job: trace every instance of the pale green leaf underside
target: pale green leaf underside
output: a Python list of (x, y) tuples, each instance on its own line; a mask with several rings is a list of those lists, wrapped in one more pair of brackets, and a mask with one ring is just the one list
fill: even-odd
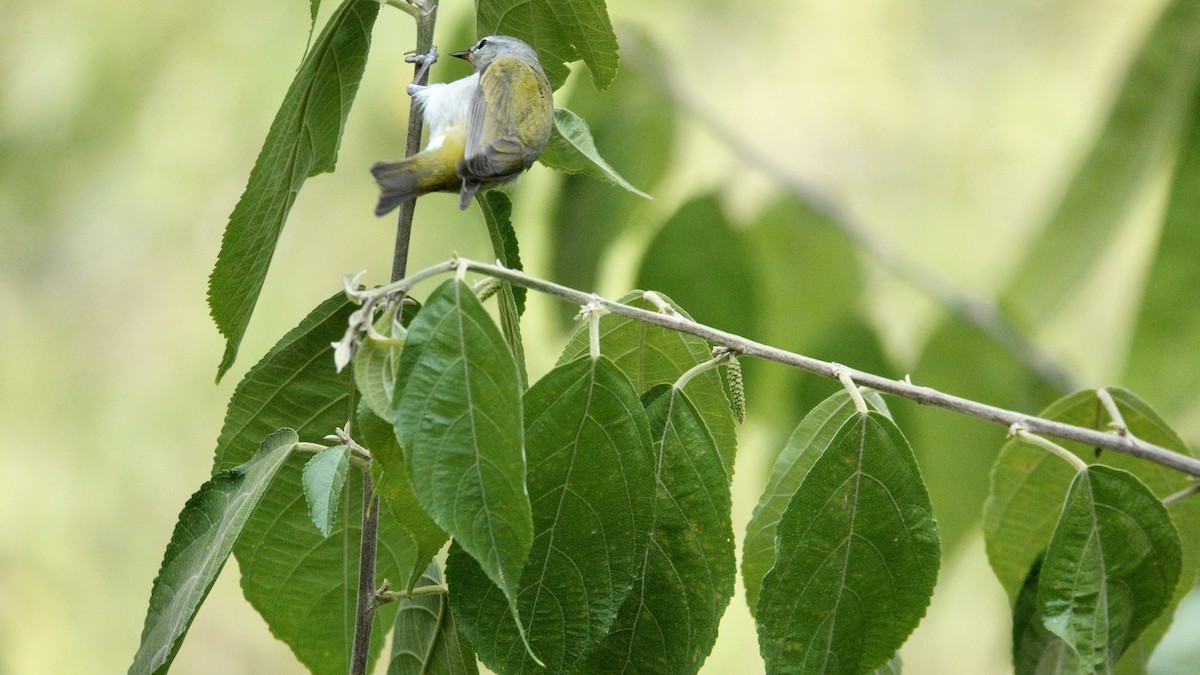
[(525, 488), (524, 438), (521, 423), (521, 389), (517, 367), (505, 340), (467, 284), (449, 279), (431, 294), (409, 329), (395, 380), (402, 384), (394, 400), (394, 428), (405, 454), (413, 488), (420, 503), (433, 520), (478, 561), (490, 579), (500, 587), (515, 608), (519, 580), (534, 537), (530, 504)]
[[(518, 607), (532, 650), (552, 672), (569, 672), (607, 633), (629, 592), (648, 543), (654, 508), (654, 472), (653, 449), (645, 412), (627, 378), (608, 359), (583, 357), (552, 370), (528, 390), (525, 403), (529, 493), (533, 508), (535, 541), (521, 580)], [(486, 665), (500, 673), (540, 672), (527, 653), (501, 594), (461, 551), (453, 548), (447, 572), (454, 593), (451, 600), (460, 624)]]
[[(387, 675), (473, 675), (478, 672), (474, 655), (456, 625), (445, 593), (433, 593), (414, 596), (400, 601), (393, 635), (392, 652)], [(416, 584), (416, 588), (443, 585), (442, 576), (436, 562), (431, 562)]]
[[(794, 431), (777, 457), (764, 490), (747, 526), (743, 549), (741, 570), (746, 592), (746, 599), (753, 615), (756, 610), (763, 577), (775, 563), (776, 557), (775, 545), (776, 527), (789, 502), (802, 483), (809, 470), (829, 445), (841, 426), (857, 412), (848, 392), (842, 390), (832, 395), (807, 414)], [(872, 392), (866, 396), (874, 410), (887, 414), (887, 408), (880, 396)]]
[[(711, 350), (704, 339), (615, 315), (606, 315), (600, 319), (601, 352), (613, 361), (630, 380), (640, 396), (658, 384), (672, 384), (685, 372), (694, 366), (711, 358)], [(685, 387), (685, 392), (700, 412), (716, 442), (728, 481), (732, 479), (737, 443), (735, 422), (721, 373), (717, 370), (709, 370), (693, 378)], [(558, 361), (562, 365), (589, 351), (587, 325), (580, 325), (568, 343)], [(644, 299), (642, 291), (633, 291), (620, 298), (618, 302), (642, 309), (657, 311), (655, 305)], [(687, 312), (662, 295), (681, 315), (687, 316)]]
[(331, 534), (337, 513), (342, 489), (345, 483), (347, 471), (349, 467), (350, 449), (347, 445), (337, 445), (313, 455), (305, 465), (302, 476), (302, 481), (311, 519), (323, 536), (327, 537)]
[(214, 322), (228, 341), (218, 372), (218, 380), (234, 361), (264, 281), (283, 225), (300, 189), (307, 177), (334, 170), (340, 139), (365, 66), (372, 28), (380, 6), (376, 0), (345, 0), (330, 19), (300, 67), (271, 126), (245, 190), (234, 209), (225, 230), (220, 252), (209, 280), (208, 301)]
[(201, 487), (188, 501), (180, 515), (158, 575), (154, 582), (148, 611), (138, 651), (130, 668), (129, 673), (159, 673), (167, 670), (200, 607), (224, 565), (251, 513), (298, 441), (296, 433), (289, 429), (282, 429), (266, 437), (256, 454), (243, 465), (218, 473)]
[(555, 123), (550, 140), (539, 159), (546, 166), (567, 174), (583, 174), (651, 200), (649, 195), (633, 186), (600, 156), (586, 122), (569, 110), (558, 108), (555, 112)]
[[(512, 203), (507, 195), (499, 191), (487, 191), (477, 198), (482, 211), (496, 258), (510, 269), (522, 270), (518, 243), (511, 221)], [(527, 387), (524, 351), (520, 328), (520, 317), (524, 311), (527, 289), (504, 283), (497, 294), (497, 300), (502, 331), (517, 364), (522, 390)]]
[(476, 0), (476, 26), (479, 37), (497, 34), (518, 37), (534, 47), (552, 87), (558, 90), (570, 72), (564, 64), (582, 59), (590, 70), (593, 82), (598, 89), (606, 89), (615, 77), (619, 61), (617, 40), (610, 21), (604, 0)]
[(941, 548), (929, 500), (908, 442), (888, 418), (875, 412), (856, 415), (846, 422), (809, 472), (778, 523), (776, 546), (779, 560), (764, 579), (757, 611), (760, 649), (769, 672), (861, 672), (883, 665), (916, 627), (928, 605), (936, 580)]
[(1072, 480), (1063, 510), (1043, 563), (1038, 584), (1038, 608), (1045, 626), (1071, 646), (1084, 672), (1111, 672), (1121, 654), (1171, 601), (1179, 576), (1181, 560), (1180, 541), (1165, 507), (1145, 485), (1129, 472), (1094, 464)]

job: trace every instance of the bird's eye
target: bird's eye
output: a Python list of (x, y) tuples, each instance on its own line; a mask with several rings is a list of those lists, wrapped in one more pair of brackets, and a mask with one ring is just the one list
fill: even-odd
[(480, 49), (484, 47), (487, 43), (487, 39), (485, 38), (480, 40), (476, 47), (476, 49)]

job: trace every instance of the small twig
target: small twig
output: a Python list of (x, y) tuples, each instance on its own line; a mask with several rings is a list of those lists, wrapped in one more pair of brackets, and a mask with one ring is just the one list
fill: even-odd
[[(843, 369), (855, 383), (874, 390), (1009, 427), (1018, 422), (1029, 432), (1107, 449), (1150, 461), (1200, 478), (1200, 460), (1127, 436), (1123, 436), (1037, 417), (948, 394), (903, 380), (894, 380), (867, 372), (848, 368), (767, 345), (675, 315), (646, 310), (616, 302), (503, 267), (457, 258), (452, 262), (445, 263), (420, 271), (412, 277), (427, 278), (435, 274), (434, 270), (447, 271), (456, 265), (466, 265), (473, 271), (556, 297), (573, 304), (582, 305), (595, 301), (613, 314), (699, 337), (713, 344), (727, 347), (741, 354), (776, 362), (836, 380)], [(398, 287), (410, 288), (415, 281), (407, 279), (378, 288), (374, 292), (387, 292)]]
[(864, 415), (868, 414), (869, 409), (857, 384), (855, 383), (846, 369), (838, 365), (837, 368), (837, 378), (849, 394), (853, 402), (858, 413)]
[(1129, 429), (1116, 403), (1107, 389), (1103, 388), (1096, 389), (1096, 395), (1109, 416), (1110, 420), (1109, 427), (1115, 431), (1118, 435), (1125, 436), (1129, 435)]
[(1065, 448), (1042, 437), (1031, 433), (1021, 426), (1021, 422), (1016, 422), (1010, 428), (1010, 435), (1028, 444), (1033, 445), (1049, 452), (1059, 457), (1073, 466), (1077, 472), (1085, 472), (1088, 467), (1087, 463)]
[(379, 605), (420, 596), (427, 595), (444, 594), (448, 593), (448, 587), (444, 584), (436, 584), (413, 588), (411, 591), (393, 591), (385, 590), (386, 587), (382, 588), (375, 593), (376, 601)]
[(1185, 499), (1200, 493), (1200, 483), (1196, 483), (1163, 498), (1162, 503), (1168, 507), (1184, 500)]

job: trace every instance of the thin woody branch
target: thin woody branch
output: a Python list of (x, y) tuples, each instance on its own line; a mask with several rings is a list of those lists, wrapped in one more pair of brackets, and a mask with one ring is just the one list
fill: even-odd
[[(1016, 425), (1030, 433), (1081, 443), (1144, 459), (1200, 478), (1200, 460), (1141, 440), (1129, 434), (1114, 434), (1046, 419), (982, 403), (913, 384), (906, 380), (895, 380), (770, 346), (687, 319), (680, 314), (644, 310), (538, 278), (502, 266), (456, 258), (417, 273), (412, 277), (429, 278), (432, 269), (445, 270), (447, 266), (458, 268), (465, 267), (471, 271), (489, 276), (579, 305), (595, 303), (612, 314), (696, 336), (744, 355), (776, 362), (832, 379), (847, 376), (855, 383), (885, 393), (998, 424), (1007, 428)], [(367, 292), (382, 294), (407, 290), (415, 281), (402, 280)]]

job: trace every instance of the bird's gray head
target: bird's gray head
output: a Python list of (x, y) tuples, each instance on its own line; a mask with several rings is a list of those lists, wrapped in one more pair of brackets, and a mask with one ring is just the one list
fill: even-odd
[(481, 38), (470, 50), (452, 53), (453, 56), (466, 59), (472, 64), (476, 72), (481, 72), (496, 58), (502, 56), (513, 56), (540, 66), (536, 53), (528, 44), (514, 37), (501, 35), (495, 35)]

